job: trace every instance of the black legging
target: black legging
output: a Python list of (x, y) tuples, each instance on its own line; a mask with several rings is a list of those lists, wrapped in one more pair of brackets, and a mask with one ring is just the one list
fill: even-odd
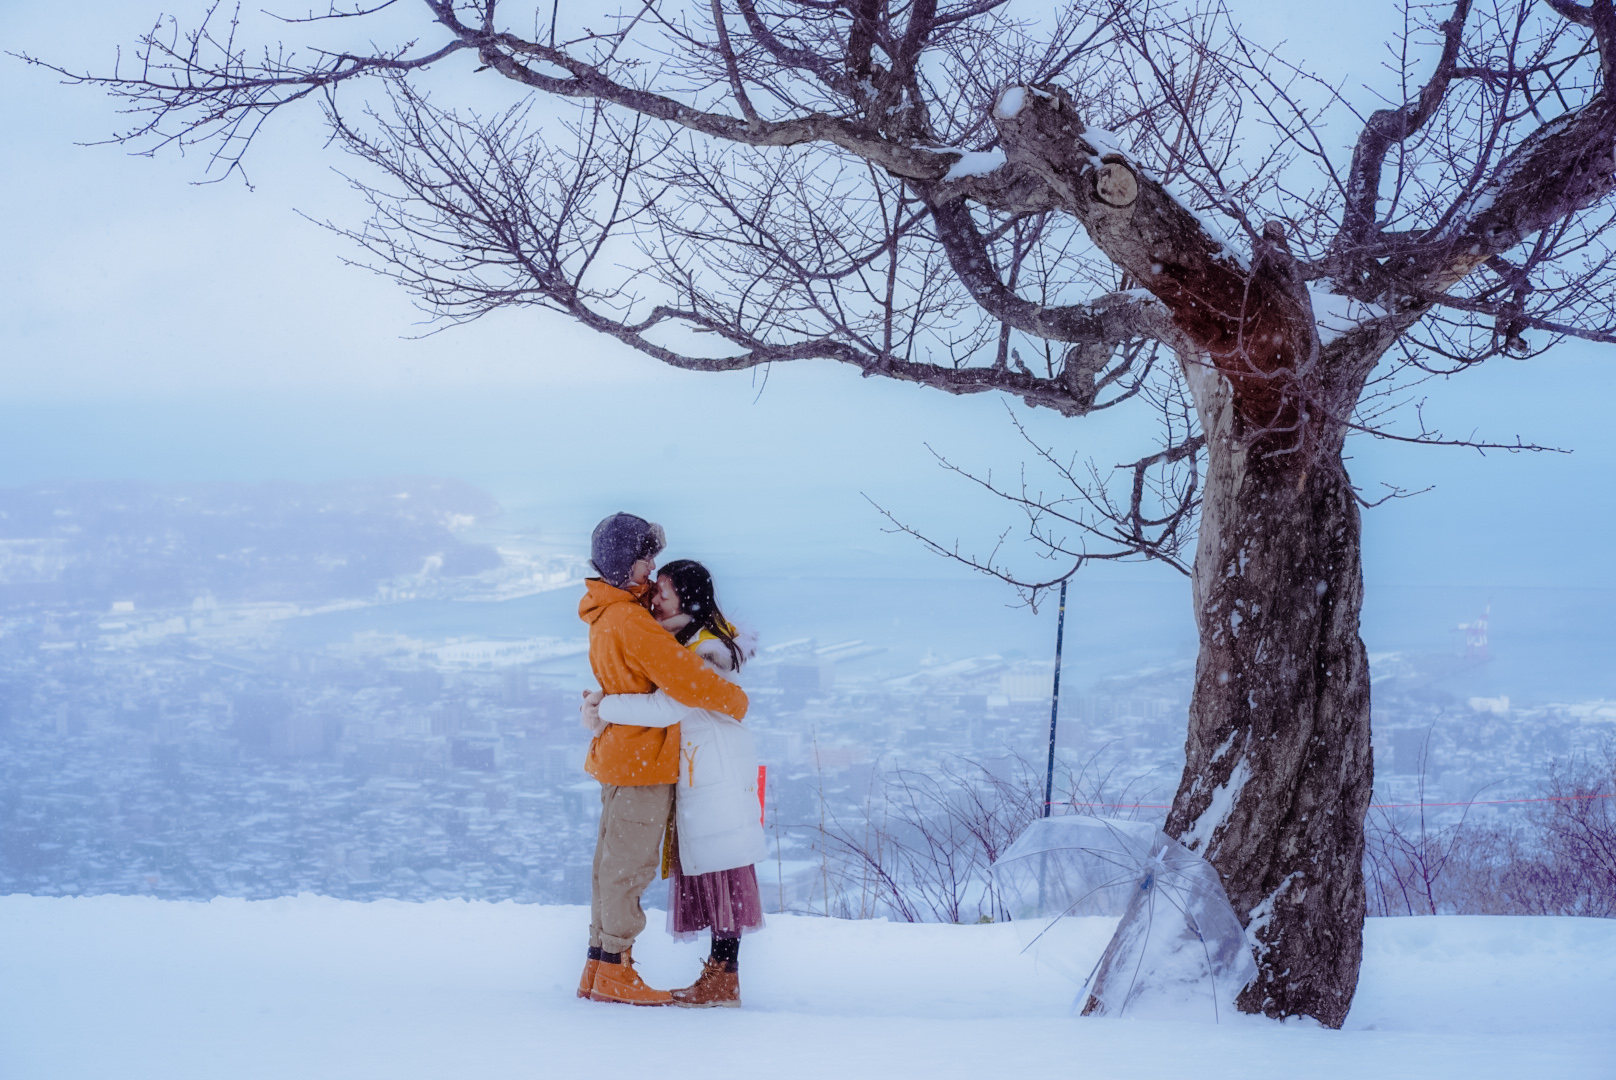
[(715, 934), (712, 939), (711, 948), (711, 960), (725, 965), (727, 970), (735, 971), (738, 967), (738, 953), (740, 945), (740, 938), (720, 938)]

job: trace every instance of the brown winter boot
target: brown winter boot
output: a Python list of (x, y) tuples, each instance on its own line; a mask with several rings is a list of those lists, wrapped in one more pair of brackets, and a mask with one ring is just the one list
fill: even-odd
[(704, 961), (703, 971), (694, 984), (687, 988), (671, 991), (672, 1003), (680, 1007), (695, 1008), (722, 1007), (737, 1008), (741, 1006), (738, 971), (729, 964), (709, 958)]
[(602, 950), (599, 946), (590, 946), (588, 952), (588, 957), (582, 974), (577, 992), (577, 996), (582, 999), (588, 999), (593, 988)]
[(589, 997), (593, 1001), (649, 1006), (661, 1006), (673, 1004), (671, 996), (668, 992), (654, 989), (645, 984), (633, 967), (630, 951), (626, 950), (620, 954), (603, 952), (597, 965), (595, 977)]

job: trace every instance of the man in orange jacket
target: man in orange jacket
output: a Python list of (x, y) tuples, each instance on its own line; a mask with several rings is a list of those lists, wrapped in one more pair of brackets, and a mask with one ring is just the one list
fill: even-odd
[[(646, 921), (639, 900), (660, 865), (661, 845), (672, 811), (680, 744), (679, 727), (657, 728), (606, 725), (594, 735), (584, 768), (602, 784), (602, 809), (593, 868), (589, 954), (577, 995), (594, 1000), (644, 1005), (671, 1005), (670, 993), (648, 987), (633, 968), (630, 948)], [(589, 626), (589, 658), (595, 676), (605, 694), (642, 694), (661, 689), (681, 704), (720, 711), (741, 720), (749, 705), (744, 691), (707, 668), (696, 654), (678, 644), (641, 603), (655, 572), (655, 558), (665, 544), (661, 527), (633, 515), (618, 513), (602, 521), (593, 533), (591, 561), (601, 577), (588, 579), (578, 614)]]

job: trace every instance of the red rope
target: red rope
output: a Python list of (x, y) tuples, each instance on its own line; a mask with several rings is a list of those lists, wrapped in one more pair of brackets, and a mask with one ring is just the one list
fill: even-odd
[(1385, 804), (1371, 804), (1371, 808), (1397, 808), (1438, 807), (1484, 805), (1499, 805), (1521, 803), (1536, 803), (1570, 801), (1582, 801), (1612, 798), (1614, 794), (1598, 794), (1596, 795), (1585, 795), (1550, 797), (1458, 802)]
[[(1429, 803), (1371, 804), (1371, 808), (1420, 808), (1535, 803), (1605, 799), (1616, 797), (1616, 793), (1602, 794), (1476, 801)], [(1171, 804), (1115, 804), (1084, 802), (1067, 802), (1060, 805), (1097, 808), (1156, 809), (1171, 809)]]

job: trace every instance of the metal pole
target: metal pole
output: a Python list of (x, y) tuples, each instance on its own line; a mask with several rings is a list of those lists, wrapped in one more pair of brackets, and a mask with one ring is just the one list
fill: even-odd
[(1059, 708), (1060, 681), (1067, 588), (1068, 580), (1062, 580), (1060, 587), (1051, 714), (1048, 747), (1048, 758), (1043, 816), (1047, 818), (1051, 813), (1052, 790)]

